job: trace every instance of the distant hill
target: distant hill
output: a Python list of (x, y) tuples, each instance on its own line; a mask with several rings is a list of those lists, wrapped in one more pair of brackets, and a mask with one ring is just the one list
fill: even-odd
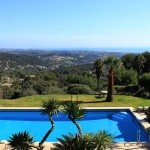
[(10, 69), (10, 68), (12, 69), (17, 67), (21, 68), (28, 67), (46, 67), (48, 66), (47, 62), (37, 57), (32, 56), (23, 54), (22, 55), (9, 53), (0, 52), (0, 67), (3, 69)]
[(43, 50), (36, 50), (30, 49), (26, 50), (14, 49), (0, 49), (0, 68), (5, 69), (13, 69), (17, 67), (21, 68), (22, 69), (28, 69), (32, 68), (37, 69), (44, 69), (53, 70), (57, 69), (61, 67), (68, 66), (80, 65), (93, 63), (96, 59), (101, 58), (103, 58), (109, 55), (111, 55), (115, 56), (119, 58), (123, 56), (126, 53), (118, 52), (110, 52), (90, 51), (76, 50), (71, 51), (67, 50), (53, 50), (49, 51)]

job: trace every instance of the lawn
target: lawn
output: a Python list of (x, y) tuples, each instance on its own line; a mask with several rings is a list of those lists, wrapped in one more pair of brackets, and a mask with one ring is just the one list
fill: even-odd
[[(114, 95), (114, 99), (113, 102), (105, 102), (105, 99), (107, 98), (97, 98), (96, 95), (79, 95), (78, 97), (78, 101), (80, 102), (82, 106), (87, 107), (131, 107), (146, 106), (150, 106), (150, 99), (147, 99), (130, 96), (122, 95)], [(36, 95), (32, 96), (29, 96), (16, 99), (12, 100), (1, 99), (0, 102), (0, 107), (40, 107), (42, 102), (42, 101), (46, 100), (51, 99), (54, 97), (59, 100), (61, 101), (66, 100), (70, 100), (70, 95)], [(77, 100), (77, 96), (75, 95), (73, 95), (72, 98), (73, 100)]]

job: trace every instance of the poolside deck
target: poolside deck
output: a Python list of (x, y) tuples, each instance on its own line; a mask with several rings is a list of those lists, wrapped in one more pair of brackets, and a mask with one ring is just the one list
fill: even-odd
[[(113, 144), (112, 150), (150, 150), (150, 143), (141, 143), (139, 144), (135, 142), (136, 143), (114, 143), (114, 146)], [(45, 146), (44, 150), (50, 150), (53, 146), (53, 144), (52, 143), (48, 143), (48, 142), (44, 144)], [(4, 144), (0, 144), (0, 150), (11, 150), (8, 146)], [(32, 149), (35, 150), (37, 149)]]

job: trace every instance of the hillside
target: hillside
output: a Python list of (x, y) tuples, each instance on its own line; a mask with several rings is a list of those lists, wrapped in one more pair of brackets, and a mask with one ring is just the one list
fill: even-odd
[(43, 69), (48, 67), (48, 66), (47, 62), (37, 57), (26, 55), (25, 54), (21, 55), (8, 53), (1, 52), (0, 55), (0, 68), (3, 70), (14, 70), (16, 68), (24, 69), (24, 68), (28, 69), (26, 68), (43, 68)]
[(16, 50), (18, 49), (11, 50), (7, 49), (7, 50), (0, 49), (0, 67), (3, 69), (10, 69), (18, 68), (25, 69), (34, 68), (45, 70), (45, 69), (52, 70), (58, 69), (67, 66), (71, 66), (87, 64), (93, 63), (96, 59), (101, 58), (103, 58), (109, 55), (110, 56), (111, 55), (115, 56), (119, 58), (123, 56), (124, 54), (125, 53), (115, 52), (108, 52), (88, 51), (79, 51), (81, 50), (75, 51), (65, 51), (53, 50), (49, 51), (43, 50)]

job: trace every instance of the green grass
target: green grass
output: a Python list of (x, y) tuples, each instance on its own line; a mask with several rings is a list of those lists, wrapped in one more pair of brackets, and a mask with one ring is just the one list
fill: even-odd
[[(79, 102), (81, 102), (81, 105), (85, 107), (131, 107), (146, 106), (150, 106), (150, 100), (148, 99), (140, 98), (131, 96), (121, 95), (114, 95), (114, 101), (112, 102), (105, 102), (105, 99), (107, 98), (98, 98), (94, 95), (79, 95), (78, 98)], [(30, 96), (24, 97), (17, 99), (11, 100), (1, 99), (0, 102), (0, 107), (40, 107), (41, 105), (42, 101), (46, 100), (51, 99), (54, 97), (59, 100), (61, 101), (66, 100), (70, 100), (70, 95), (33, 95), (35, 96)], [(76, 100), (77, 98), (77, 96), (75, 95), (73, 95), (73, 100)]]

